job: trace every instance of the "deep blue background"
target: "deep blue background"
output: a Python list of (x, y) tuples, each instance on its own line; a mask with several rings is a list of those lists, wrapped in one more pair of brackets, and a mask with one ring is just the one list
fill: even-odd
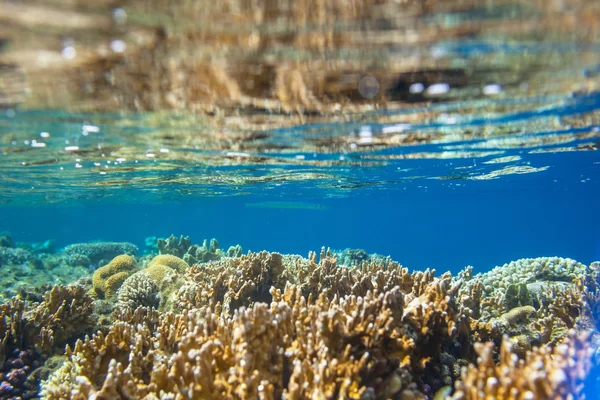
[[(217, 238), (223, 247), (239, 243), (246, 250), (266, 250), (307, 255), (308, 251), (327, 246), (335, 249), (360, 248), (390, 256), (410, 269), (435, 268), (439, 271), (457, 271), (468, 265), (473, 265), (478, 273), (521, 257), (555, 256), (570, 257), (587, 264), (600, 258), (600, 214), (597, 209), (600, 190), (596, 152), (554, 154), (535, 159), (541, 165), (552, 160), (552, 167), (545, 172), (523, 175), (511, 175), (488, 181), (458, 181), (418, 180), (403, 186), (374, 189), (359, 189), (348, 192), (348, 198), (326, 199), (327, 190), (297, 188), (289, 198), (275, 197), (277, 193), (258, 189), (255, 196), (199, 198), (182, 202), (147, 204), (151, 199), (140, 196), (137, 204), (108, 203), (0, 208), (0, 230), (10, 231), (16, 241), (41, 241), (55, 238), (58, 246), (91, 240), (130, 241), (143, 248), (147, 236), (189, 235), (194, 243), (201, 243), (204, 238)], [(246, 202), (289, 201), (317, 202), (328, 209), (286, 209), (245, 207)]]

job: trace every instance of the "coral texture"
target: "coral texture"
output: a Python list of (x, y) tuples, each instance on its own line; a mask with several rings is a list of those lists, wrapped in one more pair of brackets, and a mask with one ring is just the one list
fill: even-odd
[(587, 344), (588, 335), (571, 331), (567, 339), (561, 344), (553, 348), (549, 347), (537, 348), (527, 353), (524, 358), (518, 357), (514, 350), (514, 344), (507, 338), (502, 342), (500, 349), (500, 362), (496, 363), (494, 359), (494, 345), (490, 343), (476, 343), (475, 348), (479, 356), (477, 365), (470, 365), (462, 369), (461, 378), (455, 385), (455, 392), (451, 400), (473, 400), (482, 399), (482, 392), (489, 399), (505, 400), (512, 399), (582, 399), (583, 383), (591, 367), (591, 350)]
[(64, 251), (67, 257), (73, 257), (74, 262), (81, 262), (74, 260), (78, 260), (84, 255), (93, 264), (97, 264), (103, 261), (105, 262), (112, 259), (117, 256), (122, 255), (128, 255), (135, 256), (138, 250), (137, 246), (126, 242), (95, 242), (93, 243), (79, 243), (70, 245), (65, 247)]
[[(473, 276), (471, 267), (454, 277), (447, 273), (437, 277), (434, 270), (410, 272), (392, 260), (376, 258), (347, 267), (338, 265), (336, 255), (323, 248), (319, 254), (310, 252), (307, 258), (263, 251), (189, 266), (179, 257), (159, 254), (138, 272), (131, 256), (118, 256), (105, 271), (125, 273), (118, 265), (129, 264), (128, 276), (116, 292), (116, 307), (107, 309), (110, 320), (95, 321), (92, 300), (83, 288), (55, 287), (37, 304), (16, 298), (0, 307), (0, 354), (4, 372), (0, 388), (7, 396), (31, 392), (31, 384), (41, 380), (42, 399), (182, 399), (186, 398), (281, 399), (319, 398), (376, 399), (583, 399), (593, 365), (599, 351), (600, 264), (575, 268), (565, 274), (560, 266), (548, 273), (548, 265), (561, 265), (561, 261), (516, 261), (513, 265), (529, 265), (529, 281), (484, 287), (485, 275)], [(47, 356), (57, 354), (66, 345), (61, 365), (47, 375), (29, 372)], [(513, 269), (507, 266), (494, 270), (498, 280)], [(100, 307), (107, 301), (98, 299), (94, 302)], [(98, 330), (90, 336), (91, 326)]]
[[(161, 255), (165, 254), (175, 256), (180, 258), (190, 265), (218, 260), (225, 255), (216, 239), (211, 239), (210, 241), (204, 240), (203, 245), (191, 244), (190, 238), (186, 236), (181, 236), (178, 238), (173, 235), (166, 239), (158, 239), (157, 246)], [(241, 255), (242, 251), (241, 246), (229, 247), (227, 254), (229, 256), (234, 256)]]
[(134, 258), (128, 255), (121, 255), (116, 257), (108, 264), (99, 268), (94, 272), (92, 280), (93, 285), (92, 292), (97, 298), (109, 298), (114, 296), (119, 288), (128, 276), (132, 274), (138, 267)]

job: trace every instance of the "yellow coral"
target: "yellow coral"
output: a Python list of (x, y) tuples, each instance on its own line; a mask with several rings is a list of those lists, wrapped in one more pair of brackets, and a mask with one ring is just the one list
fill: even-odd
[(156, 283), (160, 284), (164, 279), (167, 275), (176, 274), (176, 270), (168, 266), (161, 264), (151, 264), (146, 268), (142, 270), (142, 271), (148, 274), (150, 278), (152, 278)]
[(119, 272), (115, 274), (108, 277), (105, 282), (104, 287), (104, 294), (106, 298), (109, 298), (116, 294), (116, 293), (122, 284), (129, 275), (129, 273), (125, 272)]
[(178, 257), (171, 255), (166, 254), (162, 255), (158, 255), (150, 262), (149, 266), (155, 265), (157, 264), (169, 267), (175, 270), (180, 273), (184, 273), (190, 267), (184, 260)]
[(113, 296), (123, 282), (137, 267), (135, 259), (128, 255), (121, 255), (114, 258), (108, 265), (98, 268), (93, 275), (92, 282), (93, 286), (92, 290), (92, 294), (99, 298), (107, 298)]
[(501, 319), (512, 325), (522, 323), (527, 323), (532, 317), (536, 315), (536, 310), (531, 306), (522, 306), (514, 308), (500, 316), (500, 320)]

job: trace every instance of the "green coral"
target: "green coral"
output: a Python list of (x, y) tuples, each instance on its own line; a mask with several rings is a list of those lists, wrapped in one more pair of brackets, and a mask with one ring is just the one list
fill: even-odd
[(159, 239), (156, 241), (156, 245), (160, 254), (168, 254), (176, 256), (182, 258), (191, 246), (191, 241), (189, 236), (183, 236), (183, 235), (178, 238), (174, 235), (170, 235), (167, 239)]
[(108, 265), (101, 267), (93, 274), (92, 283), (92, 294), (99, 298), (108, 298), (116, 295), (117, 291), (126, 278), (130, 275), (137, 269), (137, 265), (135, 259), (128, 255), (121, 255), (114, 258)]
[(182, 259), (178, 257), (173, 255), (164, 254), (156, 256), (150, 263), (149, 266), (158, 264), (159, 265), (163, 265), (171, 268), (175, 270), (180, 273), (184, 273), (189, 267), (188, 263)]
[(217, 240), (213, 238), (210, 241), (204, 240), (202, 246), (196, 245), (191, 246), (183, 257), (186, 262), (191, 265), (196, 264), (219, 260), (223, 254), (222, 253), (219, 244)]
[(528, 289), (526, 284), (522, 283), (518, 284), (513, 284), (509, 285), (504, 296), (503, 304), (505, 311), (510, 311), (516, 307), (531, 306), (533, 305), (533, 300), (531, 295)]
[(235, 246), (230, 246), (227, 251), (227, 256), (232, 258), (241, 257), (243, 254), (243, 250), (241, 246), (239, 244)]
[(230, 246), (226, 252), (220, 248), (220, 244), (215, 238), (208, 240), (204, 240), (202, 245), (195, 244), (191, 245), (191, 239), (187, 236), (183, 236), (177, 237), (173, 235), (165, 239), (157, 239), (157, 246), (160, 255), (172, 255), (183, 259), (189, 266), (218, 260), (225, 256), (234, 258), (243, 256), (243, 249), (239, 244), (235, 246)]

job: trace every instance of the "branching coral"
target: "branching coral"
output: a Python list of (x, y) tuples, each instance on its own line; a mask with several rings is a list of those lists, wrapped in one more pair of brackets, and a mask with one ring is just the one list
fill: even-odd
[(458, 276), (453, 281), (459, 288), (460, 301), (469, 309), (473, 341), (493, 341), (499, 344), (503, 335), (511, 336), (516, 352), (522, 355), (533, 346), (549, 343), (557, 343), (577, 324), (588, 325), (587, 320), (593, 319), (591, 311), (586, 311), (586, 296), (598, 291), (597, 280), (592, 271), (574, 260), (555, 257), (523, 259), (498, 267), (487, 273), (474, 276), (469, 272)]
[(512, 399), (582, 399), (582, 384), (591, 366), (591, 350), (587, 344), (588, 334), (571, 331), (565, 342), (554, 347), (545, 346), (528, 352), (523, 360), (514, 353), (513, 343), (507, 338), (503, 340), (500, 350), (500, 363), (496, 364), (494, 360), (494, 345), (490, 343), (476, 343), (475, 348), (479, 356), (478, 366), (472, 365), (462, 370), (461, 379), (455, 385), (455, 392), (451, 399), (456, 400), (468, 400), (491, 399), (505, 400)]
[(0, 353), (0, 362), (7, 350), (14, 346), (25, 349), (34, 349), (40, 353), (46, 355), (50, 354), (55, 347), (62, 348), (68, 343), (89, 332), (94, 325), (93, 308), (93, 302), (90, 296), (81, 287), (75, 286), (66, 287), (62, 286), (56, 286), (44, 295), (44, 300), (31, 309), (22, 301), (14, 299), (9, 303), (0, 306), (0, 337), (2, 341)]
[[(196, 244), (192, 245), (190, 238), (186, 236), (176, 237), (172, 235), (166, 239), (158, 239), (157, 246), (161, 255), (172, 255), (180, 258), (190, 265), (218, 260), (224, 255), (220, 248), (219, 243), (214, 238), (209, 241), (204, 240), (202, 247)], [(228, 255), (236, 256), (237, 254), (241, 255), (241, 247), (231, 247), (228, 251)]]
[(90, 332), (95, 323), (93, 313), (93, 300), (80, 286), (56, 286), (44, 295), (44, 301), (24, 315), (26, 333), (29, 337), (28, 341), (34, 343), (37, 350), (44, 355), (50, 355), (54, 347), (64, 348), (65, 344), (73, 342), (84, 334)]
[[(576, 275), (558, 297), (559, 285), (548, 283), (538, 290), (507, 285), (504, 290), (486, 291), (482, 280), (468, 269), (454, 279), (448, 273), (436, 278), (435, 271), (411, 272), (389, 259), (374, 260), (351, 267), (338, 266), (336, 257), (323, 248), (320, 254), (310, 253), (308, 258), (264, 252), (189, 266), (176, 256), (158, 256), (143, 270), (132, 273), (119, 289), (113, 324), (95, 335), (82, 338), (66, 351), (66, 362), (42, 383), (42, 399), (126, 398), (131, 399), (181, 398), (282, 399), (321, 398), (373, 399), (382, 398), (425, 399), (435, 395), (461, 399), (545, 398), (551, 390), (557, 399), (580, 398), (580, 384), (590, 367), (589, 338), (568, 329), (595, 328), (598, 291), (597, 276)], [(16, 300), (1, 307), (0, 339), (11, 340), (11, 332), (29, 327), (33, 316), (25, 304)], [(516, 287), (517, 302), (506, 311), (502, 299), (507, 287)], [(61, 312), (49, 295), (46, 307), (69, 319), (69, 312)], [(51, 326), (53, 322), (41, 314), (38, 325)], [(55, 328), (52, 335), (40, 334), (41, 340), (56, 338)]]
[[(140, 320), (136, 325), (116, 323), (107, 336), (99, 335), (79, 343), (69, 355), (69, 361), (44, 384), (44, 397), (50, 399), (68, 396), (75, 399), (125, 392), (134, 399), (149, 396), (173, 396), (249, 398), (259, 397), (268, 398), (360, 398), (367, 393), (390, 397), (401, 393), (414, 394), (419, 386), (429, 382), (444, 382), (444, 372), (429, 365), (438, 362), (445, 342), (459, 341), (465, 319), (454, 301), (456, 288), (448, 289), (449, 278), (436, 279), (432, 273), (410, 275), (398, 265), (388, 263), (369, 285), (365, 280), (377, 269), (373, 263), (343, 272), (344, 282), (330, 282), (336, 289), (312, 294), (314, 287), (324, 287), (324, 280), (335, 273), (335, 260), (323, 251), (320, 263), (311, 254), (312, 274), (303, 275), (314, 282), (306, 297), (302, 285), (290, 283), (291, 273), (278, 253), (250, 254), (239, 259), (192, 267), (186, 275), (194, 280), (179, 293), (196, 293), (187, 305), (185, 312), (177, 314), (165, 313), (153, 330)], [(132, 306), (127, 306), (120, 318), (132, 318)], [(224, 305), (216, 315), (213, 310), (222, 300)], [(127, 279), (132, 282), (140, 272)], [(376, 284), (385, 290), (372, 289)]]

